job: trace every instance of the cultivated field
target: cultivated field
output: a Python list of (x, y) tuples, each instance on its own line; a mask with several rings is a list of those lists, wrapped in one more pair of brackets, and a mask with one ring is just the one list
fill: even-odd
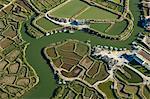
[[(55, 71), (60, 71), (60, 74), (58, 74), (68, 78), (79, 78), (77, 77), (83, 78), (79, 75), (82, 73), (82, 74), (84, 73), (85, 79), (82, 79), (86, 81), (91, 85), (99, 81), (103, 80), (107, 78), (109, 74), (107, 72), (107, 65), (101, 61), (102, 62), (99, 62), (92, 58), (91, 57), (89, 54), (90, 54), (90, 49), (89, 45), (85, 44), (85, 43), (74, 40), (67, 40), (67, 41), (60, 43), (60, 42), (56, 45), (51, 45), (45, 48), (44, 52), (46, 56), (49, 60), (51, 60), (52, 67), (53, 67)], [(55, 54), (56, 52), (57, 54), (57, 55)], [(85, 71), (86, 71), (88, 72), (84, 72)]]
[(136, 85), (138, 86), (134, 85), (127, 85), (123, 83), (117, 83), (117, 92), (120, 97), (129, 98), (134, 98), (147, 97), (148, 93), (145, 94), (144, 91), (148, 90), (146, 88), (146, 86), (141, 85), (143, 86), (140, 86)]
[[(0, 88), (0, 99), (14, 99), (18, 98), (24, 94), (25, 92), (29, 90), (37, 84), (38, 80), (38, 78), (35, 72), (29, 64), (28, 65), (25, 59), (25, 44), (22, 39), (20, 33), (20, 29), (21, 23), (27, 19), (31, 13), (31, 10), (27, 3), (23, 3), (27, 0), (14, 0), (16, 1), (12, 3), (8, 6), (4, 6), (6, 7), (0, 11), (0, 32), (1, 30), (0, 37), (0, 71), (2, 75), (1, 76), (0, 85), (2, 85), (4, 86)], [(0, 7), (2, 2), (6, 4), (12, 1), (10, 0), (2, 0), (0, 2)], [(33, 83), (33, 79), (34, 77), (34, 81)]]
[(149, 88), (146, 84), (143, 88), (143, 93), (145, 97), (145, 98), (149, 98), (150, 96), (150, 86)]
[(50, 13), (49, 14), (53, 16), (65, 18), (69, 18), (72, 17), (78, 13), (83, 9), (87, 7), (88, 7), (88, 5), (84, 3), (79, 0), (72, 0), (63, 6), (55, 10), (54, 12)]
[(30, 0), (32, 4), (33, 4), (35, 8), (42, 12), (45, 12), (53, 8), (62, 3), (66, 1), (67, 0), (56, 0), (58, 1), (50, 0), (42, 0), (44, 1), (38, 0)]
[[(93, 85), (95, 83), (98, 81), (101, 81), (105, 79), (109, 76), (109, 73), (107, 71), (107, 65), (101, 61), (100, 63), (99, 61), (100, 66), (99, 64), (98, 72), (96, 72), (97, 73), (93, 75), (95, 76), (89, 75), (90, 76), (86, 75), (84, 80)], [(96, 71), (88, 71), (87, 73), (90, 74), (88, 73), (92, 73)], [(94, 66), (95, 66), (95, 65), (94, 64)]]
[(107, 23), (93, 23), (95, 24), (91, 24), (90, 27), (100, 32), (106, 33), (105, 32), (111, 24)]
[(98, 87), (101, 91), (105, 93), (108, 99), (113, 99), (117, 98), (117, 97), (114, 92), (114, 89), (112, 89), (113, 83), (114, 82), (108, 81), (106, 82), (105, 82), (101, 84), (98, 85)]
[[(78, 46), (78, 44), (83, 45), (81, 44), (85, 45), (83, 46), (83, 49), (86, 45), (87, 49), (88, 47), (89, 46), (83, 43), (80, 43), (80, 42), (73, 40), (69, 40), (71, 41), (67, 41), (59, 45), (55, 46), (55, 49), (52, 45), (52, 47), (49, 47), (45, 48), (45, 53), (48, 58), (51, 59), (55, 67), (52, 68), (60, 68), (60, 67), (64, 69), (64, 70), (61, 71), (61, 74), (66, 77), (70, 78), (71, 77), (77, 77), (80, 73), (82, 71), (82, 67), (79, 66), (79, 63), (83, 57), (82, 55), (80, 56), (77, 52), (76, 54), (76, 49)], [(84, 53), (87, 53), (84, 55), (88, 54), (88, 50)], [(82, 47), (79, 48), (81, 48), (81, 49), (77, 48), (80, 50), (82, 49)], [(84, 63), (83, 65), (85, 65)]]
[(86, 10), (86, 11), (79, 15), (77, 15), (79, 16), (75, 18), (78, 19), (96, 19), (109, 20), (114, 20), (118, 18), (118, 15), (116, 15), (110, 12), (100, 8), (94, 7), (92, 7)]
[(56, 90), (54, 91), (57, 92), (53, 97), (50, 98), (60, 99), (58, 98), (69, 99), (91, 99), (89, 98), (96, 99), (100, 99), (104, 97), (100, 94), (100, 93), (96, 91), (92, 88), (89, 87), (81, 82), (77, 81), (72, 81), (74, 82), (68, 83), (64, 86), (65, 85), (62, 85), (58, 86)]
[[(112, 13), (103, 9), (97, 7), (91, 6), (86, 3), (79, 0), (71, 0), (71, 1), (64, 5), (54, 10), (54, 11), (48, 14), (56, 17), (65, 18), (69, 18), (84, 19), (103, 19), (114, 20), (118, 18), (118, 15)], [(92, 17), (91, 15), (92, 13)]]
[(121, 79), (127, 83), (127, 84), (129, 83), (133, 84), (132, 83), (134, 84), (135, 83), (141, 83), (143, 81), (142, 77), (135, 72), (131, 70), (127, 67), (124, 66), (123, 69), (126, 71), (124, 73), (119, 70), (116, 71), (116, 77)]
[(34, 27), (30, 25), (27, 27), (27, 33), (33, 37), (38, 38), (42, 37), (43, 36), (45, 35), (42, 33)]
[(124, 20), (120, 22), (117, 22), (113, 25), (112, 26), (106, 33), (107, 34), (113, 35), (117, 35), (121, 34), (125, 29), (126, 31), (126, 29), (128, 25), (128, 21), (126, 20)]
[(5, 32), (4, 30), (3, 35), (8, 37), (13, 38), (17, 36), (17, 32), (12, 25), (11, 27), (9, 27)]
[(44, 17), (41, 18), (37, 20), (36, 19), (36, 24), (40, 27), (44, 29), (45, 31), (49, 31), (60, 27), (60, 26), (53, 23), (46, 18)]

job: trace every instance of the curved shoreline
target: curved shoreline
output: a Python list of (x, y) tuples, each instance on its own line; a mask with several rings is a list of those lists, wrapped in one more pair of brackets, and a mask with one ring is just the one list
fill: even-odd
[[(102, 40), (96, 37), (90, 35), (89, 37), (88, 34), (84, 33), (81, 33), (79, 37), (79, 34), (80, 32), (76, 34), (64, 34), (64, 33), (53, 35), (48, 37), (44, 37), (40, 39), (37, 40), (28, 36), (24, 31), (22, 37), (25, 41), (30, 42), (28, 41), (32, 42), (30, 43), (31, 45), (27, 47), (26, 52), (26, 58), (29, 64), (31, 64), (37, 73), (38, 75), (42, 75), (40, 74), (43, 70), (38, 71), (40, 70), (39, 69), (38, 67), (39, 65), (41, 69), (41, 67), (44, 63), (44, 66), (48, 66), (46, 68), (44, 67), (43, 66), (42, 69), (48, 69), (48, 72), (44, 72), (44, 73), (48, 73), (49, 74), (44, 74), (51, 80), (48, 80), (44, 83), (46, 84), (52, 81), (54, 81), (53, 76), (49, 67), (46, 63), (45, 65), (44, 59), (42, 58), (41, 53), (41, 49), (46, 45), (53, 42), (62, 41), (63, 39), (70, 38), (78, 39), (84, 41), (84, 40), (88, 40), (88, 39), (92, 41), (93, 44), (99, 44), (104, 45), (103, 41), (105, 41), (106, 40)], [(134, 26), (134, 30), (131, 36), (128, 40), (128, 42), (126, 41), (122, 43), (121, 44), (116, 42), (113, 43), (116, 43), (115, 46), (129, 46), (129, 45), (135, 38), (135, 34), (136, 36), (138, 32), (141, 31), (141, 28), (137, 26), (136, 22), (137, 23), (138, 22), (137, 19), (139, 16), (135, 14), (140, 12), (134, 12), (134, 11), (138, 9), (134, 3), (139, 1), (138, 0), (136, 1), (129, 1), (132, 2), (132, 6), (133, 6), (133, 3), (135, 7), (129, 7), (132, 8), (131, 11), (132, 12), (133, 12), (133, 15), (135, 19), (134, 21), (134, 25), (136, 25), (136, 29)], [(27, 94), (23, 97), (26, 99), (30, 98), (37, 95), (37, 97), (39, 97), (38, 93), (42, 92), (43, 90), (39, 88), (41, 88), (40, 82), (37, 86), (29, 91), (29, 94)], [(42, 85), (45, 87), (42, 89), (47, 88), (44, 90), (49, 90), (50, 91), (46, 93), (42, 93), (44, 94), (40, 96), (43, 96), (47, 94), (48, 96), (49, 94), (48, 98), (51, 95), (53, 90), (52, 90), (54, 86), (47, 87), (46, 85)], [(38, 63), (35, 62), (40, 62), (40, 61), (35, 60), (32, 58), (36, 58), (35, 57), (41, 60), (41, 62), (40, 64), (42, 65), (40, 66)], [(107, 43), (110, 43), (109, 46), (110, 45), (114, 45), (115, 44), (112, 44), (108, 41), (104, 43), (107, 45), (109, 44)], [(39, 51), (34, 52), (34, 51), (34, 49)], [(39, 76), (40, 78), (45, 76)], [(85, 36), (86, 36), (85, 38), (81, 38)], [(134, 8), (136, 7), (136, 9), (132, 9)], [(32, 91), (34, 90), (34, 92), (30, 92)], [(36, 63), (38, 66), (35, 65)], [(121, 45), (117, 45), (118, 44), (120, 44)], [(38, 45), (33, 45), (36, 44)], [(32, 51), (33, 51), (33, 52), (29, 52)], [(36, 54), (38, 55), (33, 55)], [(43, 80), (43, 78), (41, 79)], [(43, 83), (43, 81), (41, 82)], [(25, 38), (27, 39), (24, 39)], [(39, 53), (36, 53), (37, 52)], [(49, 88), (51, 89), (48, 89)]]

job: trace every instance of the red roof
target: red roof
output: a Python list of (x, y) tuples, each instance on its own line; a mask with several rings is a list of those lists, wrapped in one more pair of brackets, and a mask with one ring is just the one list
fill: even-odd
[(150, 54), (143, 50), (141, 50), (137, 53), (139, 54), (146, 59), (150, 61)]

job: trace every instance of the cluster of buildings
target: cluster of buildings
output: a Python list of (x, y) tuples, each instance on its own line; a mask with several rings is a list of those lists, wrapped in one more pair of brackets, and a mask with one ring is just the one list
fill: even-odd
[(137, 46), (136, 50), (132, 50), (131, 53), (128, 54), (126, 53), (121, 56), (123, 57), (129, 62), (127, 63), (135, 64), (143, 66), (147, 69), (150, 70), (150, 52), (146, 50), (139, 46)]
[(102, 47), (97, 46), (93, 47), (91, 55), (93, 55), (91, 56), (97, 59), (103, 60), (106, 64), (107, 63), (109, 71), (113, 66), (121, 66), (125, 64), (132, 64), (144, 66), (147, 70), (150, 70), (150, 53), (149, 51), (145, 49), (140, 46), (133, 46), (135, 47), (131, 50), (111, 50), (107, 48), (103, 47)]
[(150, 36), (144, 36), (144, 39), (143, 37), (142, 41), (147, 48), (150, 49)]
[(146, 30), (150, 31), (150, 0), (144, 0), (140, 3), (142, 3), (142, 7), (144, 8), (142, 8), (144, 15), (144, 19), (142, 19), (142, 25)]
[(145, 18), (140, 22), (142, 22), (142, 26), (147, 30), (150, 31), (150, 16), (145, 16)]
[(131, 52), (125, 49), (123, 50), (116, 50), (116, 48), (113, 48), (113, 50), (110, 49), (105, 47), (104, 45), (104, 47), (100, 46), (96, 46), (92, 48), (92, 54), (91, 52), (92, 57), (97, 58), (95, 59), (103, 60), (106, 64), (107, 62), (108, 68), (108, 70), (112, 70), (110, 69), (114, 66), (121, 66), (124, 64), (122, 63), (127, 63), (128, 61), (126, 59), (122, 58), (121, 57), (122, 54), (126, 53), (130, 53)]

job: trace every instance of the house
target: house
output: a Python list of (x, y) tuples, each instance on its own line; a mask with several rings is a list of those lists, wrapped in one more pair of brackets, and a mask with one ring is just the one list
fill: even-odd
[(140, 49), (137, 53), (139, 53), (136, 55), (140, 55), (138, 56), (148, 61), (150, 61), (150, 53), (147, 51), (143, 49)]
[(146, 30), (150, 31), (150, 16), (148, 17), (149, 16), (145, 17), (144, 21), (143, 19), (142, 21), (142, 25)]
[(150, 49), (150, 36), (144, 36), (144, 39), (143, 37), (142, 41), (147, 47), (148, 48)]
[(74, 26), (83, 25), (85, 24), (85, 22), (81, 20), (79, 21), (75, 20), (71, 22), (71, 25), (76, 25)]
[(132, 55), (125, 54), (121, 55), (127, 60), (130, 62), (128, 63), (133, 63), (141, 65), (143, 65), (144, 61), (138, 57), (137, 56), (136, 54), (130, 54)]
[(144, 0), (141, 2), (143, 6), (143, 10), (146, 11), (146, 15), (144, 15), (144, 19), (142, 21), (142, 25), (145, 29), (149, 31), (150, 29), (150, 0)]

